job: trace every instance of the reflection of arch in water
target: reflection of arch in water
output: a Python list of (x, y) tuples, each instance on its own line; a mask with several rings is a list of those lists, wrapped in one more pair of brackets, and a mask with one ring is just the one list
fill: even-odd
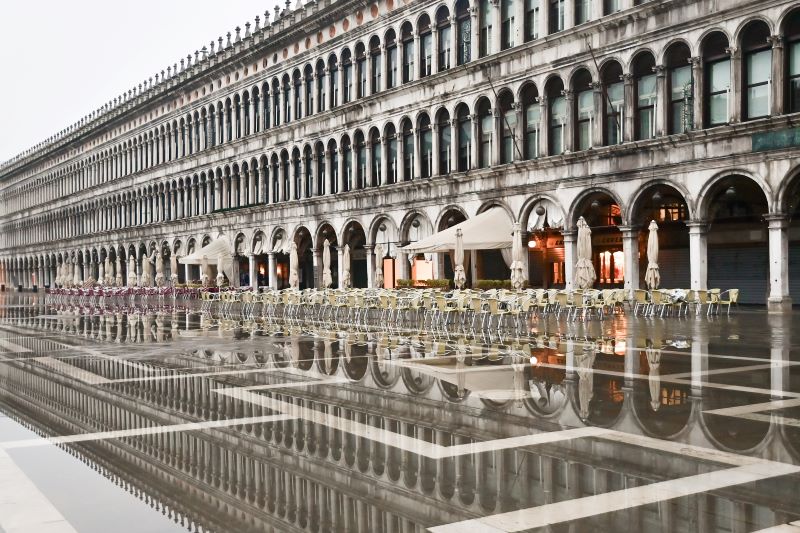
[(400, 378), (401, 376), (398, 366), (390, 363), (384, 362), (380, 356), (371, 360), (370, 365), (371, 374), (374, 382), (380, 389), (390, 389), (394, 387)]
[[(623, 414), (624, 394), (622, 389), (624, 380), (620, 377), (596, 372), (598, 370), (613, 370), (622, 373), (623, 369), (619, 366), (624, 363), (616, 361), (619, 357), (597, 352), (593, 366), (594, 372), (587, 372), (584, 378), (579, 377), (578, 372), (568, 385), (568, 395), (575, 413), (581, 414), (581, 394), (585, 394), (584, 405), (586, 417), (580, 416), (587, 424), (602, 427), (613, 427)], [(581, 379), (587, 379), (592, 381), (583, 383), (587, 390), (581, 392)], [(578, 358), (576, 354), (576, 367)]]
[[(526, 397), (523, 403), (529, 411), (540, 417), (547, 418), (558, 418), (568, 403), (567, 398), (567, 393), (564, 380), (566, 374), (564, 366), (556, 367), (526, 367), (525, 372), (525, 387)], [(535, 355), (540, 362), (551, 364), (563, 364), (557, 356), (559, 352), (549, 349), (536, 350)]]
[[(648, 436), (665, 439), (675, 439), (688, 430), (692, 416), (693, 406), (689, 398), (691, 386), (660, 381), (658, 376), (680, 372), (680, 367), (670, 367), (669, 360), (661, 359), (660, 350), (652, 350), (648, 356), (643, 349), (639, 354), (639, 367), (642, 374), (648, 374), (648, 379), (634, 379), (632, 397), (629, 406), (638, 425)], [(666, 402), (661, 400), (666, 389)], [(650, 360), (654, 360), (654, 365), (651, 369)]]
[(767, 445), (771, 431), (771, 423), (752, 420), (743, 421), (741, 418), (711, 414), (706, 412), (712, 410), (734, 406), (761, 403), (765, 400), (762, 395), (751, 395), (737, 391), (728, 391), (717, 389), (704, 388), (702, 401), (703, 411), (699, 417), (701, 428), (706, 436), (718, 449), (738, 453), (757, 453)]
[(353, 342), (348, 339), (343, 339), (344, 351), (343, 366), (345, 374), (350, 380), (358, 382), (362, 380), (367, 373), (369, 362), (369, 356), (367, 352), (367, 345)]
[(426, 393), (434, 386), (435, 379), (431, 376), (418, 371), (407, 368), (402, 369), (402, 375), (403, 381), (408, 391), (416, 395), (421, 395)]

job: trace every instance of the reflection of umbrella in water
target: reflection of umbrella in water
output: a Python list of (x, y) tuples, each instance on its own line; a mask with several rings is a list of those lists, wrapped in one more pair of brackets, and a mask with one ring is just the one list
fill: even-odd
[(575, 283), (578, 289), (586, 289), (592, 287), (596, 278), (594, 267), (591, 259), (592, 255), (591, 230), (583, 217), (580, 217), (577, 224), (578, 228), (577, 243), (577, 262), (575, 266)]
[(457, 383), (457, 394), (459, 398), (464, 398), (465, 394), (466, 373), (465, 370), (466, 346), (460, 343), (457, 347), (456, 363)]
[(658, 233), (658, 226), (654, 220), (651, 220), (649, 227), (649, 233), (647, 247), (648, 266), (645, 275), (645, 281), (648, 288), (652, 290), (657, 289), (660, 283), (660, 275), (658, 261), (659, 250)]
[(587, 419), (589, 415), (589, 404), (593, 397), (593, 374), (592, 369), (596, 355), (594, 349), (587, 347), (582, 355), (575, 355), (575, 363), (579, 382), (578, 384), (579, 392), (580, 418)]
[(649, 368), (648, 377), (650, 396), (650, 404), (653, 411), (658, 411), (660, 406), (660, 366), (661, 350), (650, 346), (648, 346), (645, 350)]
[(329, 338), (324, 341), (324, 351), (323, 355), (324, 367), (323, 369), (325, 374), (333, 375), (334, 371), (333, 365), (332, 342)]

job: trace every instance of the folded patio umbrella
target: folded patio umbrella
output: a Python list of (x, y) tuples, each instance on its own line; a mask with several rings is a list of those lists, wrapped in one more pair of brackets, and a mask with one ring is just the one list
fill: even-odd
[(580, 289), (586, 289), (592, 287), (596, 278), (595, 270), (591, 259), (592, 253), (591, 234), (591, 230), (583, 217), (580, 217), (577, 224), (578, 228), (577, 243), (577, 260), (575, 268), (575, 285)]
[(291, 245), (290, 256), (290, 276), (289, 283), (291, 288), (296, 289), (299, 287), (299, 261), (298, 257), (297, 244), (293, 241)]
[(464, 258), (463, 235), (463, 231), (459, 228), (456, 232), (454, 259), (455, 264), (454, 279), (454, 284), (456, 288), (461, 289), (463, 288), (466, 282), (466, 277), (464, 267)]
[(383, 261), (383, 248), (381, 244), (377, 244), (375, 248), (375, 265), (374, 282), (375, 288), (383, 288), (384, 284), (384, 277), (382, 265)]
[(510, 281), (513, 287), (517, 290), (522, 289), (525, 279), (523, 265), (523, 256), (520, 225), (517, 221), (513, 226), (512, 239), (512, 257)]
[(660, 274), (658, 262), (659, 249), (658, 234), (658, 226), (653, 219), (649, 226), (649, 232), (647, 248), (648, 265), (645, 275), (645, 282), (649, 289), (657, 289), (660, 283)]
[(330, 243), (328, 239), (325, 239), (323, 246), (323, 265), (322, 284), (324, 288), (329, 288), (332, 284), (331, 266)]
[(342, 288), (351, 288), (351, 268), (350, 261), (351, 263), (350, 249), (348, 244), (345, 244), (343, 254), (342, 279), (341, 284)]

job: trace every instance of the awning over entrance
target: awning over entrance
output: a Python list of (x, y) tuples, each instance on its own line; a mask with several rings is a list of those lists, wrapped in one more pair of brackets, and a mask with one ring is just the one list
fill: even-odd
[(181, 264), (202, 265), (204, 256), (209, 265), (216, 266), (222, 260), (223, 272), (229, 280), (233, 280), (233, 256), (230, 245), (225, 238), (212, 240), (209, 244), (197, 251), (187, 256), (178, 258)]
[(472, 218), (418, 241), (401, 248), (403, 252), (413, 254), (455, 250), (456, 231), (461, 228), (463, 236), (463, 246), (465, 250), (485, 250), (510, 248), (512, 243), (512, 222), (506, 212), (500, 208), (493, 208)]

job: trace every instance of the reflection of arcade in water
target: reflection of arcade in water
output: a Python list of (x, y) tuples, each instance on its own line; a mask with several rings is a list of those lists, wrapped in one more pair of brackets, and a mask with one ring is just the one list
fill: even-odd
[[(0, 367), (1, 408), (45, 436), (131, 430), (129, 437), (87, 439), (67, 445), (72, 452), (124, 482), (126, 489), (165, 508), (196, 531), (306, 530), (311, 531), (415, 531), (472, 518), (541, 506), (701, 474), (722, 467), (688, 445), (731, 452), (797, 463), (800, 458), (797, 430), (771, 421), (748, 421), (708, 414), (709, 410), (767, 401), (763, 395), (702, 386), (703, 376), (715, 371), (727, 381), (738, 369), (758, 362), (707, 356), (726, 347), (714, 345), (708, 331), (685, 337), (666, 326), (619, 324), (617, 337), (604, 335), (600, 324), (571, 325), (510, 343), (484, 344), (464, 339), (441, 340), (428, 337), (275, 328), (270, 331), (226, 330), (218, 325), (203, 330), (198, 314), (66, 316), (48, 314), (44, 309), (4, 308), (0, 317), (4, 343), (27, 351), (5, 352)], [(672, 530), (723, 530), (725, 509), (746, 509), (744, 531), (772, 525), (777, 516), (792, 518), (787, 502), (794, 501), (795, 479), (783, 477), (760, 484), (757, 492), (733, 485), (717, 491), (601, 515), (579, 522), (579, 529)], [(592, 434), (548, 444), (504, 444), (504, 439), (537, 439), (564, 431), (613, 430), (613, 438)], [(790, 375), (758, 370), (748, 372), (749, 389), (769, 389)], [(137, 429), (189, 423), (209, 424), (209, 429), (144, 434)]]

